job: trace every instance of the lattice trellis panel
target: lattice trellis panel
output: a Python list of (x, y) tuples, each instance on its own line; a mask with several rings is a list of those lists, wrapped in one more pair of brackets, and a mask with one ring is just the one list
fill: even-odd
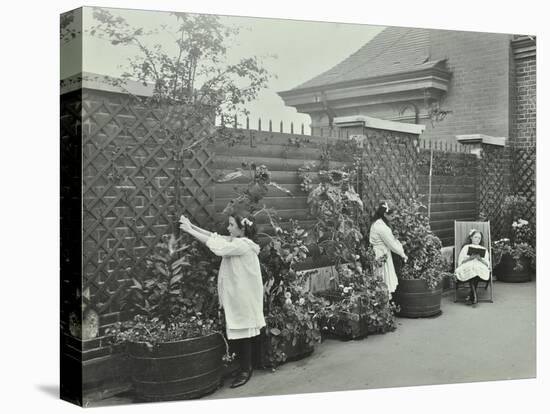
[[(196, 147), (181, 159), (179, 155), (180, 142), (161, 128), (162, 115), (160, 111), (143, 106), (125, 95), (95, 91), (84, 93), (82, 117), (83, 129), (83, 248), (84, 286), (89, 288), (92, 297), (103, 313), (118, 312), (118, 303), (116, 299), (130, 277), (131, 268), (148, 256), (163, 234), (174, 230), (179, 214), (184, 213), (203, 225), (213, 217), (214, 189), (213, 156), (206, 145)], [(187, 137), (188, 143), (207, 134), (206, 126), (199, 126), (192, 136)]]
[(374, 212), (381, 200), (389, 200), (396, 203), (402, 200), (407, 200), (418, 195), (417, 163), (418, 153), (418, 146), (415, 137), (407, 134), (385, 131), (365, 129), (366, 140), (363, 155), (363, 176), (362, 195), (367, 211)]
[(480, 213), (484, 213), (491, 222), (492, 239), (495, 240), (505, 235), (505, 226), (502, 208), (506, 195), (510, 194), (510, 152), (508, 147), (497, 147), (485, 145), (481, 153), (482, 157), (480, 164), (480, 181), (479, 198)]
[(536, 147), (528, 147), (526, 148), (515, 148), (512, 153), (513, 167), (513, 177), (512, 181), (513, 185), (513, 192), (527, 197), (528, 211), (529, 216), (524, 218), (535, 226), (536, 226)]
[(80, 249), (74, 244), (74, 240), (79, 240), (81, 236), (81, 207), (80, 198), (81, 176), (81, 95), (78, 90), (62, 95), (60, 101), (60, 184), (61, 256), (61, 298), (63, 305), (61, 309), (61, 323), (64, 330), (68, 331), (68, 314), (79, 305), (78, 295), (81, 290), (82, 275)]

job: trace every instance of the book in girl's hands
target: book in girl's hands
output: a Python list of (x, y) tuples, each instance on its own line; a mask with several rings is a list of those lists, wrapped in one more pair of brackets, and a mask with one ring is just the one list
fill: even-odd
[(484, 257), (486, 249), (485, 248), (480, 246), (479, 247), (475, 247), (471, 246), (468, 249), (468, 253), (467, 251), (468, 256), (479, 255), (480, 257)]

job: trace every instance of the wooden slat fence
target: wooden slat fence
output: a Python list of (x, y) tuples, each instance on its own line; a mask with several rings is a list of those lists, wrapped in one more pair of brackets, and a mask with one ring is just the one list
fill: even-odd
[[(449, 145), (435, 142), (431, 145), (421, 144), (419, 159), (419, 192), (422, 202), (426, 205), (430, 204), (430, 225), (435, 234), (441, 239), (444, 246), (452, 246), (454, 242), (454, 220), (476, 220), (479, 216), (479, 159), (473, 154), (468, 153), (468, 148), (460, 145)], [(431, 198), (429, 198), (429, 179), (430, 157), (433, 149)]]

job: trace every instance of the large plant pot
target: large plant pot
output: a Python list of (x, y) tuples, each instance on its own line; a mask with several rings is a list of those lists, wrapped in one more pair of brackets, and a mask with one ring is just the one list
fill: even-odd
[(394, 300), (400, 308), (398, 316), (414, 318), (431, 317), (441, 314), (441, 307), (442, 287), (441, 282), (435, 289), (430, 289), (424, 280), (409, 280), (399, 279), (397, 288), (393, 295)]
[(158, 401), (199, 398), (216, 390), (220, 385), (223, 372), (223, 363), (222, 358), (225, 351), (225, 344), (220, 334), (215, 333), (207, 336), (166, 343), (159, 343), (150, 350), (144, 342), (128, 343), (130, 362), (133, 367), (132, 380), (136, 396), (140, 399), (148, 401)]
[(515, 261), (512, 256), (508, 254), (504, 254), (501, 259), (500, 263), (493, 269), (493, 272), (498, 281), (510, 283), (516, 283), (527, 282), (531, 281), (531, 271), (529, 261), (525, 259), (521, 259), (522, 269), (514, 269), (515, 265)]

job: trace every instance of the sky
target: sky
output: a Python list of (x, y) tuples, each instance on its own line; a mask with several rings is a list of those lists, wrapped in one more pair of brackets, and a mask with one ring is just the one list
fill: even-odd
[[(221, 20), (224, 25), (240, 28), (239, 34), (229, 45), (227, 57), (229, 61), (235, 61), (242, 57), (256, 56), (263, 57), (264, 67), (275, 76), (271, 78), (266, 89), (262, 90), (255, 101), (251, 102), (247, 107), (250, 112), (250, 126), (256, 128), (258, 124), (258, 118), (262, 119), (263, 129), (271, 119), (275, 128), (283, 120), (285, 132), (289, 130), (292, 121), (295, 132), (304, 123), (305, 133), (309, 133), (310, 116), (296, 112), (294, 108), (285, 106), (277, 92), (291, 89), (331, 68), (353, 53), (384, 29), (384, 26), (260, 18), (222, 16)], [(109, 41), (88, 35), (86, 29), (95, 23), (93, 17), (91, 8), (85, 8), (83, 23), (84, 31), (82, 64), (83, 71), (118, 77), (125, 70), (121, 69), (138, 50), (130, 47), (114, 46)], [(176, 20), (166, 12), (154, 11), (111, 9), (111, 13), (121, 15), (133, 26), (148, 29), (172, 23)], [(62, 60), (61, 71), (62, 79), (80, 71), (74, 63), (77, 59)], [(80, 39), (78, 39), (61, 46), (65, 49), (61, 56), (74, 57)], [(163, 45), (169, 50), (174, 41), (170, 35), (165, 34), (151, 39)]]

